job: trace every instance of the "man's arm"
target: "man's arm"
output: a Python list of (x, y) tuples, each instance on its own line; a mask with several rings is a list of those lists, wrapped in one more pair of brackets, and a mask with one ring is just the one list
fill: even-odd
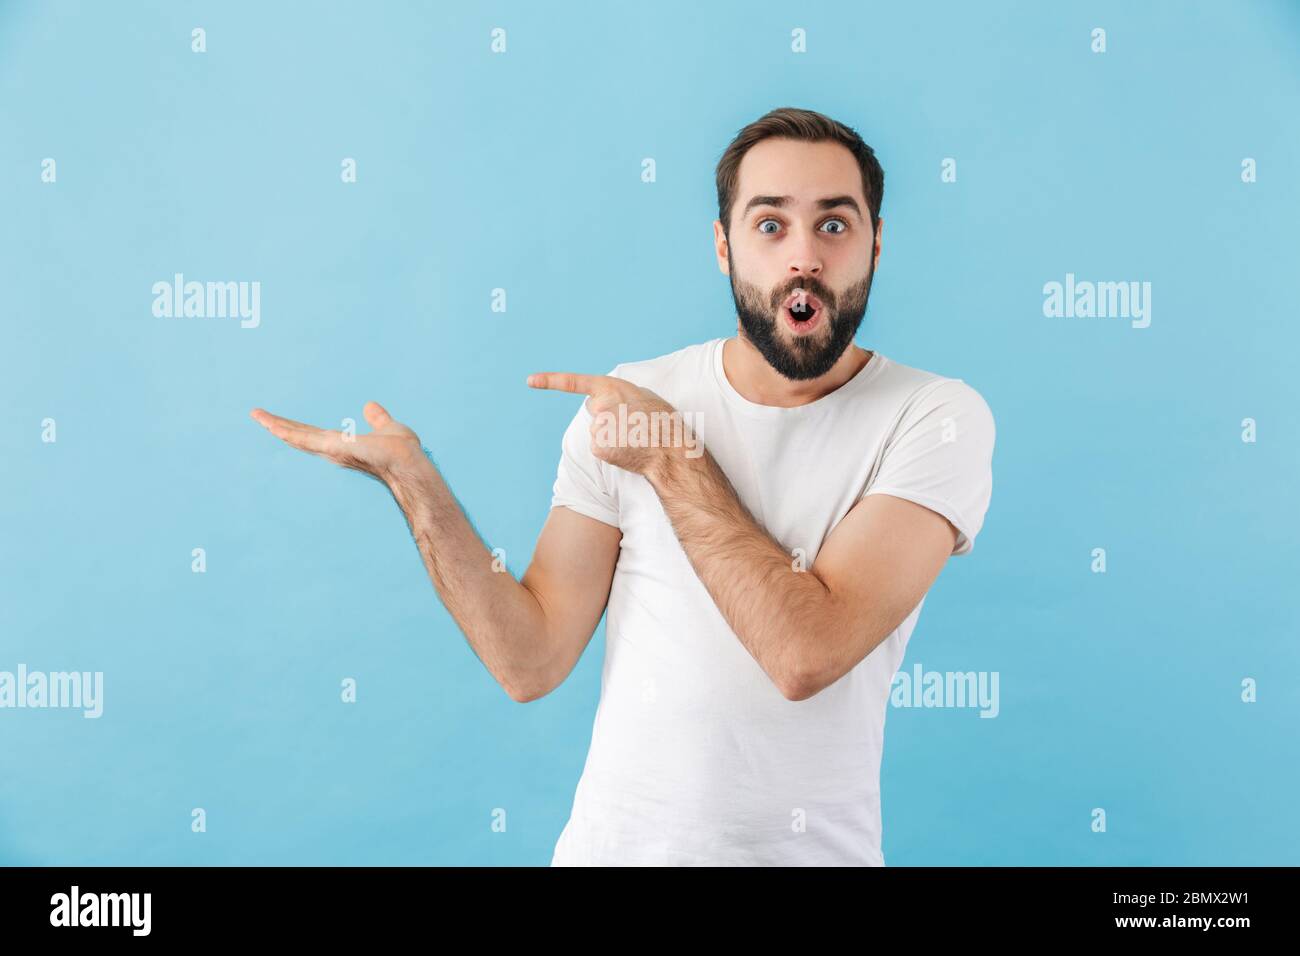
[(710, 453), (699, 457), (663, 456), (659, 467), (646, 472), (694, 569), (733, 631), (788, 700), (805, 700), (835, 682), (869, 654), (915, 609), (955, 547), (957, 531), (945, 517), (910, 501), (881, 493), (861, 500), (830, 533), (811, 569), (796, 572), (794, 558), (757, 524)]
[(485, 667), (515, 701), (534, 701), (562, 683), (579, 659), (604, 611), (617, 561), (621, 530), (564, 508), (552, 508), (539, 538), (529, 567), (519, 582), (506, 570), (494, 571), (494, 558), (468, 520), (440, 473), (423, 451), (415, 432), (396, 422), (377, 403), (368, 403), (363, 411), (374, 432), (350, 437), (254, 410), (253, 417), (287, 443), (384, 481), (402, 510), (435, 589)]
[(424, 455), (393, 472), (387, 483), (407, 522), (434, 587), (482, 663), (513, 699), (524, 703), (544, 696), (566, 679), (588, 643), (606, 606), (619, 549), (621, 530), (565, 508), (552, 508), (541, 532), (530, 565), (519, 582), (507, 570), (495, 571), (493, 557), (469, 522), (436, 467)]
[(736, 635), (786, 698), (803, 701), (839, 679), (883, 641), (918, 605), (956, 545), (958, 530), (939, 513), (897, 496), (876, 493), (861, 500), (829, 534), (811, 570), (796, 571), (793, 559), (750, 515), (708, 450), (693, 458), (675, 445), (672, 432), (665, 430), (646, 443), (631, 444), (610, 440), (611, 431), (598, 426), (613, 419), (621, 406), (648, 414), (654, 428), (668, 429), (676, 410), (656, 393), (614, 376), (539, 372), (528, 379), (530, 387), (585, 394), (592, 417), (592, 453), (600, 459), (645, 477), (655, 490), (696, 573)]

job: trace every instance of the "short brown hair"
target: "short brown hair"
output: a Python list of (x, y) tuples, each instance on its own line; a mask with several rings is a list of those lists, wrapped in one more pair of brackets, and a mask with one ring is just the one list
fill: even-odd
[(725, 234), (729, 236), (730, 217), (734, 201), (741, 161), (748, 150), (763, 139), (774, 137), (813, 142), (831, 141), (840, 143), (850, 150), (861, 168), (865, 198), (868, 205), (873, 234), (876, 228), (883, 194), (884, 177), (883, 170), (872, 149), (855, 130), (820, 113), (798, 108), (784, 107), (775, 109), (743, 128), (723, 153), (716, 170), (719, 215)]

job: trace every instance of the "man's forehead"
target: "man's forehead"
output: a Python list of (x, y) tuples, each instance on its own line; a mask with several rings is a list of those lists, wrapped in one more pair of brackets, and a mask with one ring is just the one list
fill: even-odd
[(738, 170), (736, 195), (741, 216), (759, 204), (790, 209), (810, 208), (818, 211), (837, 205), (847, 205), (865, 214), (865, 201), (861, 170), (851, 152), (840, 144), (832, 142), (812, 143), (774, 138), (757, 143), (743, 157)]

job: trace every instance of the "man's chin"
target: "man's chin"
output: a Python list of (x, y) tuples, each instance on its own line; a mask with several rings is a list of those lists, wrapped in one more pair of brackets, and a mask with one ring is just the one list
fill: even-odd
[(792, 381), (805, 381), (821, 377), (834, 365), (839, 356), (830, 356), (823, 342), (820, 347), (809, 349), (789, 346), (783, 343), (777, 356), (768, 356), (769, 365), (782, 376)]
[(792, 381), (809, 381), (825, 375), (833, 365), (823, 367), (818, 364), (803, 365), (799, 364), (791, 364), (784, 367), (776, 367), (775, 370), (786, 379)]
[(838, 326), (831, 316), (821, 317), (817, 327), (801, 335), (787, 326), (783, 318), (750, 321), (742, 314), (741, 329), (775, 372), (790, 381), (807, 381), (819, 378), (828, 372), (851, 342), (851, 337), (835, 356), (829, 353), (836, 343)]

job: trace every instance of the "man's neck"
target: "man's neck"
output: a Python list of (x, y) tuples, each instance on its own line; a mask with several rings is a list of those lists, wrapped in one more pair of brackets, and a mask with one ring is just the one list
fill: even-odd
[(724, 341), (722, 362), (724, 373), (735, 390), (745, 399), (758, 404), (781, 407), (793, 407), (813, 402), (843, 386), (863, 369), (872, 357), (872, 352), (862, 349), (851, 343), (828, 372), (818, 378), (800, 381), (790, 380), (779, 374), (748, 339), (739, 334)]

